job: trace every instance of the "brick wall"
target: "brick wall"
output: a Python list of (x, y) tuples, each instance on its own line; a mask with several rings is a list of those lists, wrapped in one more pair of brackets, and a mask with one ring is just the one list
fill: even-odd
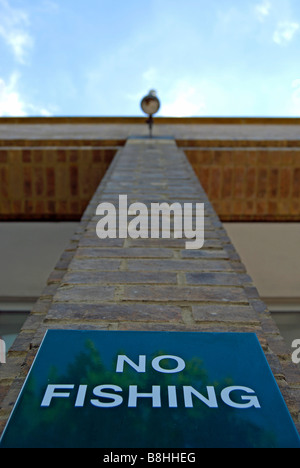
[(222, 221), (300, 221), (300, 150), (298, 146), (282, 147), (282, 142), (266, 142), (264, 147), (255, 146), (249, 147), (249, 142), (243, 146), (239, 146), (239, 142), (235, 142), (235, 146), (227, 147), (185, 148), (185, 152), (210, 200)]
[(76, 142), (76, 146), (54, 146), (55, 142), (35, 142), (36, 146), (26, 146), (24, 141), (22, 146), (15, 146), (12, 141), (9, 147), (0, 147), (0, 220), (51, 219), (75, 220), (81, 218), (82, 214), (110, 164), (117, 150), (117, 147), (80, 146), (80, 142)]
[[(185, 152), (222, 221), (300, 221), (300, 160), (299, 119), (243, 118), (155, 118), (154, 134), (158, 136), (171, 135)], [(79, 219), (118, 148), (123, 145), (130, 135), (148, 135), (148, 130), (144, 118), (94, 118), (58, 118), (0, 118), (0, 219), (65, 219)]]
[[(258, 337), (295, 422), (299, 423), (300, 379), (298, 370), (291, 360), (291, 350), (287, 349), (265, 305), (261, 300), (222, 225), (184, 154), (171, 139), (131, 139), (118, 153), (95, 193), (83, 216), (78, 229), (50, 277), (48, 283), (8, 355), (8, 363), (0, 370), (0, 428), (3, 428), (46, 330), (55, 329), (154, 330), (224, 332), (255, 332)], [(95, 232), (96, 224), (99, 219), (95, 214), (96, 208), (101, 201), (109, 201), (117, 205), (119, 194), (128, 194), (128, 204), (137, 201), (148, 204), (155, 201), (178, 202), (205, 202), (205, 244), (202, 250), (184, 250), (185, 239), (110, 239), (100, 241)]]

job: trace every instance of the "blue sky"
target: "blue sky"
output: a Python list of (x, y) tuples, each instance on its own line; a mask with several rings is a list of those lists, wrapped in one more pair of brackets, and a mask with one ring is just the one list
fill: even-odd
[(300, 0), (68, 0), (0, 0), (0, 116), (64, 115), (71, 116), (131, 116), (142, 115), (139, 104), (142, 97), (152, 88), (157, 89), (161, 104), (160, 116), (300, 116)]

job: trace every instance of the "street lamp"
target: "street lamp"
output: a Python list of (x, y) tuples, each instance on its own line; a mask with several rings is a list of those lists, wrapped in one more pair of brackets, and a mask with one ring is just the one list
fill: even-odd
[(143, 98), (141, 102), (141, 107), (144, 112), (149, 115), (149, 117), (146, 122), (149, 126), (150, 138), (152, 138), (152, 137), (153, 115), (158, 112), (158, 111), (160, 107), (160, 102), (156, 95), (156, 91), (154, 90), (150, 90), (148, 95)]

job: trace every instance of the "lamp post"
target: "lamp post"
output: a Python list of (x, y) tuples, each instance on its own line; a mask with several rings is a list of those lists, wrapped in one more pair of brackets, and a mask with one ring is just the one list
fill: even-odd
[(149, 126), (150, 139), (152, 137), (153, 115), (158, 112), (158, 111), (160, 107), (160, 102), (156, 95), (156, 91), (154, 90), (150, 90), (147, 96), (144, 97), (141, 102), (141, 107), (142, 109), (149, 117), (146, 122)]

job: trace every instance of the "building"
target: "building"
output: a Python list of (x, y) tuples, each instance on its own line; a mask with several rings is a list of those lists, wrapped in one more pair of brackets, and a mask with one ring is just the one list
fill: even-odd
[[(147, 138), (148, 131), (143, 118), (1, 118), (0, 123), (0, 210), (2, 254), (6, 268), (2, 269), (0, 291), (0, 334), (6, 339), (7, 363), (0, 368), (0, 426), (2, 430), (46, 330), (51, 328), (72, 329), (218, 331), (251, 331), (257, 334), (295, 422), (299, 424), (299, 368), (291, 361), (292, 341), (300, 337), (300, 250), (300, 158), (299, 119), (156, 118), (153, 141)], [(132, 201), (204, 201), (206, 205), (206, 248), (197, 253), (183, 250), (182, 242), (174, 240), (172, 244), (163, 239), (111, 240), (100, 241), (95, 235), (95, 212), (99, 201), (115, 201), (122, 192)]]

